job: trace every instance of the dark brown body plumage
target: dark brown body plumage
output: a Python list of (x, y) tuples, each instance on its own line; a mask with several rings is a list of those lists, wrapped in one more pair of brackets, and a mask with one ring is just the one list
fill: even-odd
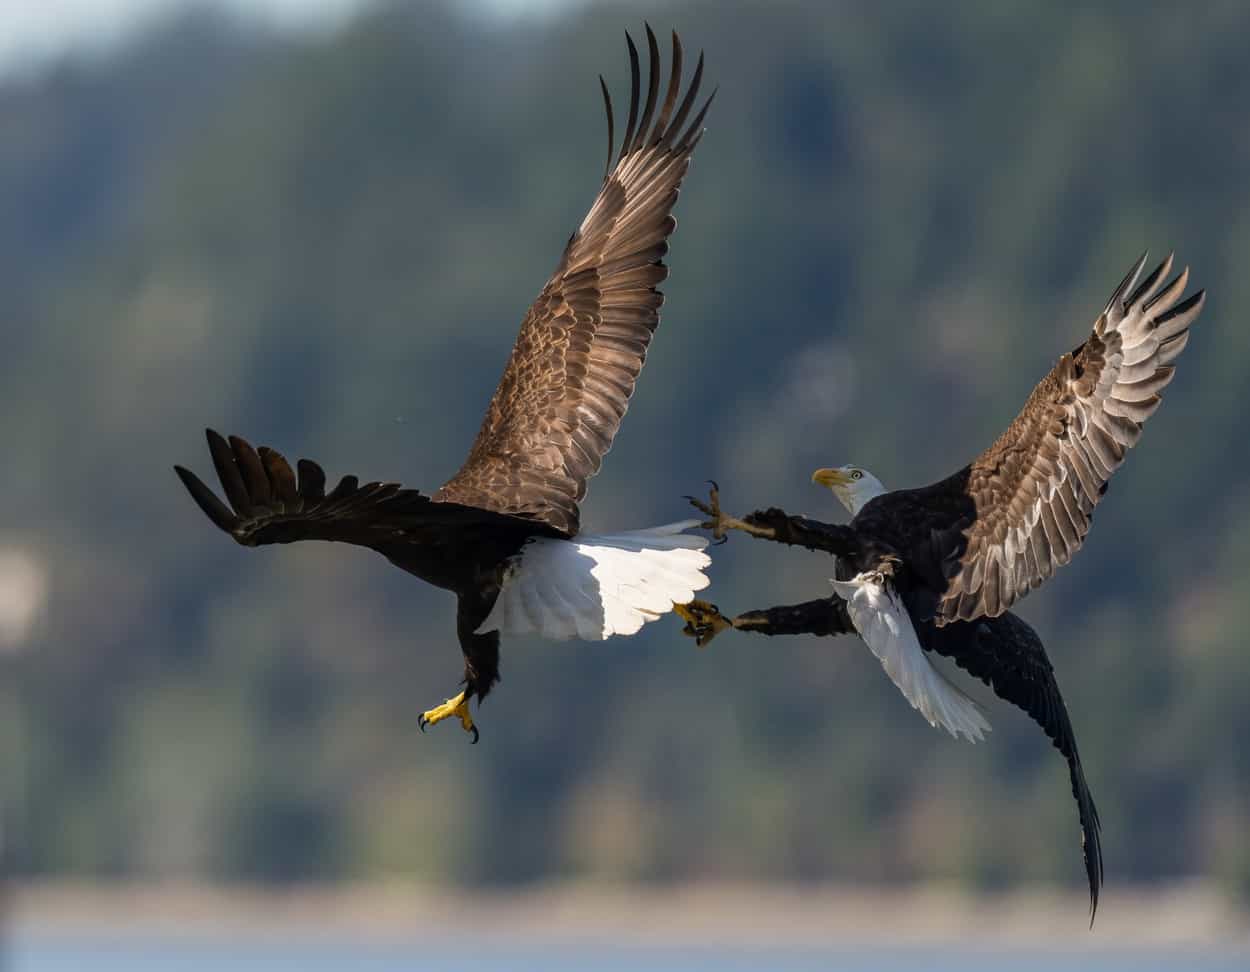
[(361, 484), (349, 476), (327, 495), (324, 474), (316, 463), (301, 459), (295, 472), (278, 452), (208, 432), (209, 448), (227, 503), (187, 469), (176, 467), (179, 476), (208, 518), (244, 546), (324, 539), (375, 549), (399, 568), (458, 596), (457, 629), (464, 656), (467, 695), (483, 698), (498, 678), (499, 632), (476, 633), (497, 597), (506, 564), (531, 537), (569, 538), (579, 531), (579, 503), (617, 433), (658, 323), (663, 296), (656, 288), (669, 274), (663, 260), (675, 222), (671, 212), (698, 140), (711, 97), (694, 111), (702, 76), (702, 55), (681, 104), (682, 46), (673, 34), (673, 61), (663, 102), (658, 101), (661, 72), (657, 40), (648, 26), (649, 76), (644, 105), (637, 49), (627, 35), (632, 84), (628, 124), (614, 164), (614, 116), (606, 85), (601, 81), (609, 129), (609, 159), (601, 189), (583, 223), (570, 238), (556, 270), (526, 314), (510, 359), (462, 469), (430, 497), (392, 483)]

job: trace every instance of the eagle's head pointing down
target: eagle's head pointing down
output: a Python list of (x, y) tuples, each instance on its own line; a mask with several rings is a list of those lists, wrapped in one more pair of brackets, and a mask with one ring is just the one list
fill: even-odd
[(869, 472), (857, 466), (846, 465), (835, 468), (824, 468), (816, 470), (812, 476), (812, 481), (830, 489), (846, 509), (854, 516), (873, 498), (888, 491), (883, 484)]

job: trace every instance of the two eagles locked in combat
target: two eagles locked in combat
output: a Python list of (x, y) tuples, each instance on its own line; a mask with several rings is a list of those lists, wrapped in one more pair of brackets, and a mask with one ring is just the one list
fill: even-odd
[[(1188, 273), (1169, 280), (1171, 257), (1139, 283), (1144, 256), (1117, 289), (1085, 342), (1059, 360), (1000, 439), (970, 465), (933, 486), (890, 492), (867, 471), (851, 466), (818, 470), (812, 479), (831, 489), (853, 517), (844, 527), (764, 509), (739, 519), (721, 513), (718, 494), (695, 504), (706, 518), (600, 536), (579, 536), (579, 504), (614, 440), (658, 325), (672, 212), (713, 97), (698, 103), (703, 57), (682, 96), (682, 46), (674, 33), (671, 68), (662, 100), (659, 44), (648, 26), (649, 79), (644, 97), (638, 52), (627, 36), (632, 82), (628, 119), (618, 153), (611, 99), (601, 77), (610, 141), (607, 169), (598, 195), (524, 319), (512, 353), (462, 469), (433, 493), (347, 476), (328, 492), (322, 467), (303, 458), (294, 471), (280, 452), (208, 431), (208, 447), (226, 502), (183, 466), (174, 468), (208, 519), (244, 546), (311, 540), (339, 541), (375, 549), (398, 567), (457, 595), (457, 633), (464, 658), (463, 690), (419, 717), (421, 727), (453, 717), (478, 741), (469, 701), (484, 698), (498, 679), (500, 637), (504, 633), (593, 640), (632, 633), (675, 608), (702, 644), (727, 628), (771, 634), (859, 634), (909, 701), (934, 725), (976, 740), (990, 727), (974, 703), (929, 663), (928, 654), (943, 654), (1033, 717), (1067, 759), (1083, 832), (1092, 910), (1103, 876), (1098, 816), (1082, 771), (1072, 726), (1041, 641), (1030, 626), (1007, 610), (1079, 550), (1108, 481), (1157, 405), (1204, 300), (1201, 292), (1181, 301)], [(836, 558), (833, 596), (726, 618), (710, 603), (691, 599), (708, 584), (707, 538), (685, 532), (700, 524), (722, 540), (729, 530), (828, 552)]]

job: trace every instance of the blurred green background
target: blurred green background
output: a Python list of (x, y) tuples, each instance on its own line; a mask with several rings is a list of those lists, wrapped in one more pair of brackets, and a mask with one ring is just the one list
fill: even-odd
[[(770, 504), (835, 518), (835, 501), (807, 481), (812, 468), (855, 460), (898, 487), (943, 477), (991, 442), (1059, 353), (1075, 345), (1139, 251), (1174, 249), (1212, 295), (1164, 405), (1100, 509), (1090, 541), (1075, 563), (1022, 607), (1049, 645), (1103, 818), (1110, 887), (1211, 878), (1233, 898), (1250, 894), (1250, 537), (1245, 253), (1250, 252), (1249, 8), (1242, 4), (769, 3), (694, 2), (578, 4), (548, 17), (498, 19), (440, 4), (380, 4), (325, 37), (258, 31), (201, 10), (163, 22), (108, 56), (72, 58), (0, 85), (0, 620), (3, 776), (17, 871), (28, 878), (175, 878), (287, 882), (400, 878), (481, 887), (576, 877), (615, 883), (741, 880), (897, 884), (938, 879), (981, 890), (1059, 882), (1084, 895), (1076, 818), (1062, 761), (1032, 723), (976, 685), (996, 730), (984, 746), (957, 743), (924, 724), (857, 641), (726, 636), (699, 652), (668, 617), (634, 639), (595, 643), (506, 642), (503, 683), (480, 712), (481, 746), (450, 727), (421, 736), (415, 716), (453, 690), (461, 670), (450, 599), (359, 549), (313, 545), (246, 551), (227, 542), (194, 507), (169, 467), (210, 468), (201, 432), (207, 424), (344, 472), (434, 489), (460, 464), (525, 311), (596, 192), (606, 141), (596, 74), (623, 100), (629, 78), (622, 29), (677, 28), (721, 89), (677, 209), (662, 327), (621, 436), (583, 507), (586, 529), (633, 527), (686, 516), (682, 498), (716, 476), (730, 510)], [(827, 593), (828, 559), (736, 539), (717, 551), (710, 596), (732, 612)]]

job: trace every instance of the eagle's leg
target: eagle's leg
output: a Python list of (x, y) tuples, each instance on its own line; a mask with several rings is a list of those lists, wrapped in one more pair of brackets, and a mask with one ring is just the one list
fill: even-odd
[(475, 630), (489, 614), (497, 588), (490, 588), (488, 593), (480, 589), (459, 597), (457, 619), (457, 631), (465, 661), (463, 690), (441, 705), (422, 713), (418, 720), (421, 729), (453, 716), (459, 719), (464, 730), (472, 734), (472, 742), (477, 743), (480, 735), (469, 710), (469, 704), (474, 696), (481, 702), (499, 679), (499, 658), (500, 632), (495, 630), (479, 634)]
[(774, 531), (769, 526), (758, 526), (724, 513), (719, 505), (719, 489), (716, 481), (708, 481), (711, 487), (707, 504), (690, 496), (685, 497), (695, 508), (710, 518), (701, 524), (701, 528), (711, 531), (716, 541), (723, 543), (729, 530), (739, 530), (764, 539), (772, 539)]
[(722, 631), (731, 628), (772, 636), (807, 634), (830, 636), (855, 632), (845, 601), (835, 595), (795, 605), (785, 605), (745, 612), (732, 618), (725, 617), (716, 606), (704, 601), (697, 600), (675, 608), (676, 613), (687, 621), (682, 633), (694, 638), (699, 646), (705, 645)]
[(859, 551), (858, 540), (852, 528), (830, 524), (799, 516), (792, 516), (777, 508), (757, 510), (741, 518), (729, 516), (720, 509), (717, 484), (712, 481), (709, 502), (705, 503), (689, 496), (685, 497), (694, 507), (710, 518), (700, 525), (702, 529), (710, 530), (718, 541), (723, 541), (729, 530), (738, 530), (760, 539), (826, 552), (839, 557), (854, 557)]

